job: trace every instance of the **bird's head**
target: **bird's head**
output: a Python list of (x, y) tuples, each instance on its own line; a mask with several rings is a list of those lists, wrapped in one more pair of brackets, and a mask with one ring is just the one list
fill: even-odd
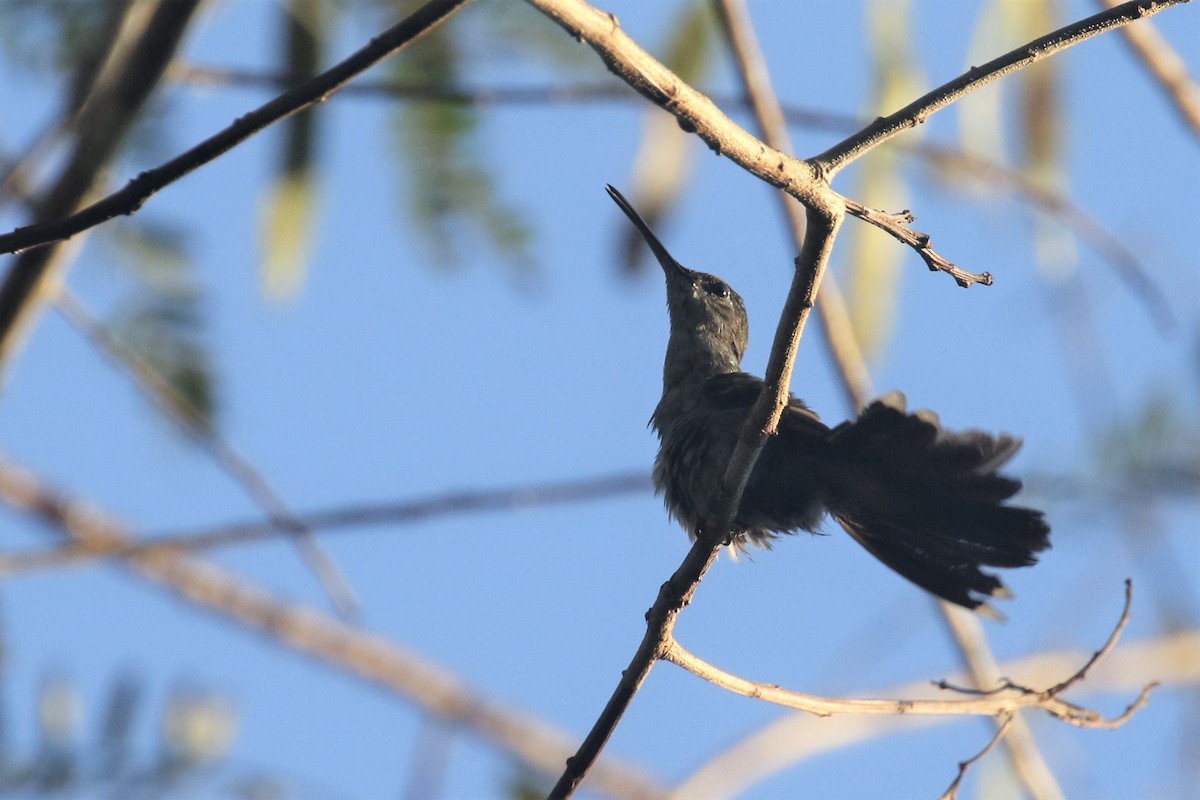
[(726, 283), (716, 276), (688, 269), (673, 258), (622, 194), (610, 185), (606, 190), (641, 233), (662, 267), (666, 281), (671, 328), (664, 377), (668, 388), (678, 379), (695, 374), (705, 377), (715, 374), (740, 371), (740, 363), (748, 342), (748, 321), (742, 298)]

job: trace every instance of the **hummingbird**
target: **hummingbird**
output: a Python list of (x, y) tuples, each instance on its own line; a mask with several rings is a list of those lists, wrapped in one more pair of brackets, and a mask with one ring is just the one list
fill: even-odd
[[(767, 441), (747, 481), (731, 532), (720, 532), (738, 552), (750, 545), (769, 548), (780, 535), (804, 531), (817, 534), (826, 513), (871, 554), (905, 579), (944, 600), (992, 616), (1000, 616), (986, 601), (1013, 596), (996, 575), (983, 569), (1033, 566), (1037, 553), (1049, 548), (1049, 527), (1041, 511), (1005, 503), (1021, 489), (1021, 481), (997, 472), (1020, 450), (1020, 438), (973, 430), (954, 432), (943, 429), (936, 414), (926, 410), (908, 413), (903, 393), (893, 392), (869, 404), (856, 418), (830, 428), (801, 400), (791, 395), (774, 435)], [(723, 478), (743, 424), (765, 383), (740, 369), (748, 338), (748, 318), (742, 298), (721, 278), (686, 268), (674, 259), (618, 189), (608, 185), (608, 193), (641, 234), (665, 273), (670, 329), (663, 370), (663, 392), (649, 423), (661, 441), (652, 477), (670, 515), (695, 538), (718, 517)]]

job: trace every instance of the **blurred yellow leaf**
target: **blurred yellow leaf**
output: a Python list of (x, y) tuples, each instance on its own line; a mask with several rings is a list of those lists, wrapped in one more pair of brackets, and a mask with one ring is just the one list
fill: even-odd
[[(957, 103), (960, 146), (968, 155), (1000, 162), (1008, 162), (1002, 106), (1004, 81), (996, 81), (969, 94)], [(986, 0), (981, 6), (968, 50), (967, 58), (969, 66), (984, 63), (994, 57), (1014, 35), (1006, 26), (1011, 22), (1011, 7), (1024, 8), (1025, 4), (1002, 0)], [(990, 183), (968, 172), (943, 171), (941, 179), (959, 184), (962, 189), (982, 194), (990, 190)]]
[[(260, 277), (263, 295), (270, 301), (279, 302), (295, 300), (305, 283), (312, 244), (311, 234), (316, 202), (313, 174), (316, 142), (317, 117), (311, 109), (289, 117), (285, 124), (279, 171), (274, 183), (268, 191), (260, 211), (260, 239), (262, 250)], [(282, 53), (285, 73), (296, 81), (310, 78), (320, 70), (324, 34), (331, 23), (323, 4), (318, 0), (288, 0), (284, 8)]]
[[(894, 325), (898, 289), (902, 274), (901, 265), (907, 254), (891, 238), (868, 226), (854, 226), (849, 244), (849, 308), (852, 325), (864, 354), (876, 355), (890, 338)], [(869, 117), (893, 112), (922, 93), (925, 82), (922, 72), (910, 55), (908, 29), (909, 3), (892, 0), (874, 0), (867, 16), (873, 65), (873, 96), (868, 110)], [(893, 148), (883, 146), (866, 159), (856, 174), (854, 196), (870, 207), (897, 210), (907, 205), (907, 187)], [(921, 135), (919, 127), (912, 135)]]
[(260, 239), (263, 250), (260, 274), (264, 296), (275, 302), (294, 300), (304, 284), (312, 242), (314, 194), (311, 179), (307, 172), (285, 173), (268, 191), (260, 216)]

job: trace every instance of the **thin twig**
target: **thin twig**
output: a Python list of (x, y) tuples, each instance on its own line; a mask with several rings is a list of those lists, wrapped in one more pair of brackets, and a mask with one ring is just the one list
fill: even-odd
[[(739, 738), (697, 768), (672, 788), (676, 797), (739, 797), (748, 793), (754, 785), (821, 754), (846, 750), (892, 733), (910, 733), (935, 725), (952, 723), (961, 717), (861, 715), (845, 714), (821, 718), (805, 713), (784, 714)], [(1088, 689), (1090, 694), (1136, 693), (1142, 689), (1147, 671), (1151, 668), (1164, 685), (1191, 692), (1200, 682), (1200, 630), (1193, 630), (1132, 642), (1125, 640), (1103, 660), (1103, 667), (1088, 676)], [(1052, 685), (1086, 661), (1090, 653), (1073, 650), (1041, 651), (1021, 659), (1006, 662), (999, 667), (1000, 674), (1020, 676), (1026, 685)], [(926, 680), (858, 692), (858, 696), (886, 697), (922, 697), (931, 685)], [(954, 676), (954, 682), (965, 683), (971, 676)]]
[(898, 241), (912, 248), (923, 260), (930, 271), (940, 271), (949, 274), (960, 287), (967, 288), (977, 283), (990, 286), (994, 283), (992, 275), (988, 272), (976, 274), (962, 269), (933, 250), (931, 237), (927, 234), (907, 227), (915, 220), (915, 216), (907, 209), (896, 213), (869, 208), (849, 198), (843, 198), (849, 213), (885, 231)]
[(961, 783), (970, 767), (989, 753), (1007, 734), (1015, 717), (1011, 713), (1001, 716), (1001, 722), (996, 732), (983, 749), (973, 756), (964, 761), (959, 762), (957, 775), (939, 800), (956, 800)]
[[(1183, 121), (1192, 131), (1193, 135), (1200, 137), (1200, 87), (1189, 74), (1185, 63), (1170, 44), (1151, 24), (1128, 26), (1122, 29), (1123, 39), (1154, 79), (1158, 82)], [(1118, 5), (1117, 0), (1096, 0), (1101, 6), (1112, 8)]]
[[(653, 488), (649, 474), (640, 471), (569, 481), (521, 486), (506, 489), (452, 492), (418, 500), (372, 505), (343, 506), (297, 515), (296, 522), (309, 531), (334, 531), (365, 526), (413, 524), (448, 515), (544, 507), (583, 502), (632, 493), (647, 493)], [(155, 552), (194, 553), (215, 548), (261, 541), (290, 532), (274, 524), (254, 521), (190, 531), (149, 534), (132, 541), (72, 541), (50, 549), (0, 554), (0, 577), (37, 570), (98, 560), (148, 555)]]
[(1114, 649), (1119, 639), (1131, 617), (1132, 593), (1132, 580), (1128, 578), (1125, 581), (1125, 600), (1122, 614), (1116, 626), (1103, 646), (1093, 654), (1086, 664), (1077, 672), (1059, 684), (1047, 691), (1051, 694), (1055, 695), (1063, 692), (1082, 680), (1093, 665), (1101, 660)]
[(811, 160), (830, 178), (865, 153), (905, 131), (923, 123), (931, 116), (971, 92), (1009, 74), (1105, 32), (1137, 20), (1152, 16), (1169, 7), (1183, 3), (1189, 0), (1133, 0), (1042, 36), (978, 67), (972, 67), (967, 72), (936, 88), (892, 114), (878, 119), (866, 128), (828, 149)]
[[(1004, 742), (1014, 770), (1030, 797), (1040, 800), (1062, 800), (1064, 794), (1058, 781), (1042, 753), (1024, 716), (1017, 713), (1004, 723), (1009, 728)], [(1000, 680), (1000, 672), (979, 617), (938, 599), (936, 605), (976, 687), (992, 686)]]
[(335, 610), (348, 620), (359, 617), (359, 607), (353, 591), (339, 567), (320, 545), (304, 522), (292, 511), (258, 469), (226, 441), (205, 417), (201, 414), (177, 391), (176, 387), (151, 365), (123, 344), (104, 326), (65, 287), (60, 293), (56, 305), (63, 317), (108, 361), (130, 378), (135, 387), (160, 411), (205, 452), (215, 465), (241, 487), (248, 497), (267, 514), (271, 527), (288, 534), (302, 560), (317, 578)]
[(1081, 728), (1113, 729), (1123, 724), (1146, 703), (1157, 681), (1147, 684), (1121, 714), (1107, 719), (1100, 712), (1062, 700), (1061, 695), (1066, 689), (1084, 679), (1092, 668), (1113, 649), (1129, 618), (1132, 598), (1131, 587), (1127, 584), (1125, 604), (1121, 616), (1104, 646), (1067, 679), (1045, 690), (1037, 690), (1008, 681), (993, 690), (960, 689), (943, 681), (936, 684), (938, 688), (969, 696), (961, 699), (853, 699), (829, 698), (788, 690), (777, 685), (751, 681), (723, 670), (694, 655), (673, 639), (666, 645), (663, 658), (723, 689), (757, 700), (823, 717), (837, 714), (938, 716), (947, 715), (998, 716), (1012, 714), (1023, 709), (1039, 709), (1059, 719)]
[[(571, 737), (530, 714), (493, 701), (444, 668), (386, 638), (341, 622), (318, 610), (281, 601), (265, 589), (205, 561), (172, 553), (157, 552), (133, 557), (122, 564), (147, 581), (161, 586), (179, 599), (208, 610), (239, 627), (250, 630), (402, 698), (429, 715), (474, 734), (504, 754), (544, 775), (556, 774), (570, 751)], [(54, 490), (29, 471), (0, 455), (0, 500), (35, 517), (60, 534), (82, 542), (123, 542), (132, 537), (130, 530), (117, 519)], [(599, 762), (592, 776), (597, 791), (619, 797), (652, 800), (666, 796), (662, 785), (639, 768), (612, 758)]]
[(374, 38), (365, 46), (332, 68), (237, 119), (230, 126), (161, 166), (143, 172), (116, 192), (74, 214), (21, 228), (0, 236), (0, 253), (11, 253), (66, 239), (117, 216), (133, 214), (152, 196), (163, 188), (223, 154), (269, 126), (294, 113), (326, 99), (354, 77), (412, 42), (465, 5), (470, 0), (431, 0), (400, 23)]

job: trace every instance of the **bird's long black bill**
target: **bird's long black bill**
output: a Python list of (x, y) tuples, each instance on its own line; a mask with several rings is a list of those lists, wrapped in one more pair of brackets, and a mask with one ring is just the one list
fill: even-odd
[(674, 259), (626, 198), (612, 185), (606, 185), (608, 194), (632, 222), (642, 235), (662, 267), (665, 271), (686, 274), (690, 274), (690, 271)]

